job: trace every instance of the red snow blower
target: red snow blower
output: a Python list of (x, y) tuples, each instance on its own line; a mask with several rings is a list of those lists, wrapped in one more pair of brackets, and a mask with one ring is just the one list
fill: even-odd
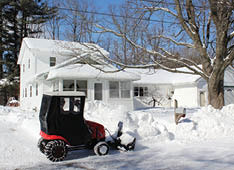
[(55, 162), (64, 160), (67, 155), (68, 150), (69, 151), (85, 149), (93, 149), (96, 155), (104, 155), (108, 154), (110, 147), (127, 151), (134, 149), (135, 145), (136, 138), (132, 138), (131, 142), (127, 144), (123, 144), (120, 138), (122, 134), (122, 129), (123, 123), (119, 122), (118, 126), (118, 130), (115, 136), (110, 135), (112, 140), (106, 141), (105, 129), (104, 126), (98, 123), (86, 120), (84, 118), (85, 93), (81, 92), (52, 92), (43, 95), (39, 117), (41, 130), (40, 133), (41, 137), (38, 142), (38, 146), (41, 152), (46, 155), (47, 158), (52, 161)]

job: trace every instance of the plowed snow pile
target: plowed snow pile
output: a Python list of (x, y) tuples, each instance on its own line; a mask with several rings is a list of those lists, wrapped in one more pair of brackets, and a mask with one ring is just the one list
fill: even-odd
[(138, 140), (149, 140), (166, 141), (175, 140), (179, 142), (184, 142), (188, 143), (211, 139), (219, 137), (234, 137), (234, 116), (234, 104), (226, 106), (221, 110), (217, 110), (210, 106), (199, 109), (187, 109), (187, 113), (185, 118), (181, 119), (180, 123), (177, 126), (174, 122), (174, 109), (155, 108), (149, 109), (130, 112), (126, 113), (122, 112), (120, 107), (114, 107), (116, 106), (109, 107), (104, 104), (100, 102), (87, 103), (85, 113), (87, 119), (99, 122), (113, 132), (116, 128), (119, 121), (123, 121), (124, 125), (124, 131), (136, 136)]

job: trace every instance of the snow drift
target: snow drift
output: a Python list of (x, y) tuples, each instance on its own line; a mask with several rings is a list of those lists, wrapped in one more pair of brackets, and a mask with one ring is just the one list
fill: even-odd
[[(187, 109), (186, 117), (180, 121), (180, 122), (177, 126), (174, 122), (174, 113), (173, 109), (153, 108), (129, 112), (124, 112), (120, 106), (114, 105), (110, 106), (100, 101), (96, 101), (92, 102), (86, 102), (85, 111), (84, 115), (87, 120), (95, 121), (102, 124), (113, 134), (117, 128), (118, 121), (122, 121), (124, 124), (123, 131), (137, 138), (137, 143), (142, 140), (149, 140), (158, 142), (175, 140), (178, 142), (185, 142), (187, 143), (196, 141), (197, 142), (212, 139), (219, 137), (230, 137), (234, 138), (233, 133), (234, 135), (234, 104), (226, 106), (221, 110), (217, 110), (210, 106), (199, 109)], [(38, 113), (25, 111), (18, 108), (0, 107), (0, 115), (3, 120), (16, 123), (28, 133), (35, 138), (39, 138), (39, 130), (40, 132)]]
[(85, 110), (85, 118), (89, 120), (96, 121), (102, 124), (113, 133), (117, 127), (118, 121), (123, 121), (124, 125), (123, 130), (127, 132), (123, 139), (128, 139), (129, 135), (137, 136), (136, 148), (134, 152), (130, 152), (118, 154), (112, 154), (105, 156), (105, 159), (80, 152), (70, 155), (69, 159), (59, 164), (52, 164), (39, 152), (36, 146), (39, 138), (39, 130), (40, 132), (38, 113), (23, 110), (16, 108), (4, 107), (0, 106), (0, 168), (5, 170), (12, 169), (65, 169), (63, 168), (76, 169), (81, 165), (90, 169), (191, 169), (195, 170), (204, 169), (208, 170), (221, 169), (232, 169), (234, 155), (232, 149), (234, 146), (233, 142), (234, 122), (234, 104), (226, 106), (221, 110), (216, 110), (210, 106), (202, 108), (188, 108), (186, 117), (180, 121), (179, 125), (175, 125), (173, 109), (157, 108), (152, 108), (130, 112), (123, 112), (121, 107), (113, 106), (109, 106), (101, 102), (87, 102)]
[(101, 102), (91, 102), (86, 105), (85, 113), (85, 117), (89, 120), (95, 121), (99, 122), (113, 132), (116, 129), (118, 121), (123, 121), (124, 125), (124, 131), (134, 136), (139, 140), (155, 140), (158, 142), (163, 141), (167, 141), (176, 140), (180, 142), (192, 142), (197, 141), (197, 142), (210, 139), (217, 138), (217, 136), (222, 137), (233, 136), (234, 128), (234, 104), (226, 106), (221, 110), (217, 110), (210, 106), (199, 109), (187, 109), (187, 114), (185, 118), (181, 120), (179, 124), (175, 126), (174, 119), (174, 109), (154, 108), (130, 112), (126, 113), (122, 112), (121, 107), (111, 106), (113, 107), (108, 106)]

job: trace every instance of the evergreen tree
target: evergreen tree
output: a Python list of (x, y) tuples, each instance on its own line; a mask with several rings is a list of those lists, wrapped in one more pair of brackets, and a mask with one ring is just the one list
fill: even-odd
[(5, 13), (7, 6), (8, 3), (9, 5), (10, 0), (1, 0), (0, 3), (0, 79), (2, 79), (4, 75), (3, 76), (4, 71), (3, 69), (4, 61), (3, 56), (5, 49), (6, 46), (3, 44), (5, 44), (5, 40), (7, 36), (7, 31), (4, 25), (5, 25), (4, 18), (6, 17), (6, 13)]
[[(25, 37), (39, 37), (42, 32), (42, 29), (45, 23), (55, 15), (57, 11), (56, 8), (52, 8), (48, 7), (46, 1), (40, 0), (42, 1), (36, 0), (1, 0), (0, 5), (1, 12), (0, 17), (0, 35), (5, 35), (0, 37), (0, 52), (1, 60), (4, 61), (4, 71), (6, 71), (6, 77), (9, 81), (11, 86), (10, 88), (5, 88), (7, 89), (5, 93), (10, 94), (7, 90), (10, 90), (15, 92), (19, 85), (19, 81), (16, 80), (17, 77), (19, 77), (19, 67), (17, 64), (18, 57), (21, 45), (22, 39)], [(2, 63), (1, 61), (0, 74), (3, 69)], [(4, 78), (3, 74), (0, 78)], [(15, 94), (15, 98), (19, 95)]]
[(20, 48), (22, 40), (25, 37), (39, 37), (42, 32), (42, 28), (44, 23), (45, 23), (56, 13), (56, 9), (54, 8), (49, 8), (46, 2), (43, 2), (35, 0), (15, 0), (10, 2), (10, 5), (7, 12), (7, 18), (6, 18), (9, 24), (7, 26), (9, 31), (9, 35), (7, 39), (7, 53), (5, 53), (5, 58), (7, 62), (7, 66), (8, 76), (11, 81), (15, 76), (19, 76), (19, 69), (17, 65), (17, 61)]

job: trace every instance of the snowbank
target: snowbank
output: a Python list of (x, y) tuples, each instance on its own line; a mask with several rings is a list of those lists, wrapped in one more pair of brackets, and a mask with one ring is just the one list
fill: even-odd
[[(226, 106), (221, 110), (214, 109), (212, 106), (210, 106), (202, 108), (193, 114), (189, 115), (188, 118), (181, 122), (175, 132), (178, 136), (185, 138), (186, 137), (190, 139), (199, 141), (200, 140), (210, 140), (214, 139), (218, 137), (230, 137), (234, 138), (233, 133), (234, 135), (234, 104)], [(182, 133), (181, 129), (183, 129)]]
[(208, 170), (221, 169), (233, 169), (233, 163), (234, 155), (232, 149), (234, 146), (233, 142), (234, 122), (234, 105), (225, 106), (222, 110), (216, 110), (210, 106), (202, 108), (193, 108), (187, 109), (187, 114), (185, 118), (181, 120), (179, 124), (175, 126), (173, 109), (156, 108), (140, 110), (126, 113), (122, 111), (122, 107), (112, 106), (108, 106), (101, 102), (87, 102), (85, 110), (85, 119), (92, 120), (101, 123), (113, 133), (117, 127), (118, 121), (123, 121), (124, 125), (123, 130), (127, 133), (121, 137), (126, 141), (131, 138), (129, 135), (137, 137), (136, 147), (134, 152), (128, 152), (119, 154), (115, 151), (113, 151), (103, 159), (103, 157), (93, 156), (85, 151), (79, 151), (68, 154), (68, 159), (63, 162), (54, 164), (50, 162), (38, 151), (37, 144), (40, 129), (39, 124), (38, 113), (25, 111), (18, 108), (4, 107), (0, 106), (0, 169), (8, 170), (13, 169), (76, 169), (82, 166), (82, 169), (178, 169), (182, 170), (189, 169), (197, 170), (204, 169)]
[(185, 118), (181, 120), (177, 126), (174, 122), (174, 113), (173, 109), (155, 108), (136, 111), (126, 113), (121, 110), (122, 107), (108, 106), (101, 102), (92, 102), (87, 104), (86, 111), (85, 115), (88, 120), (99, 122), (109, 129), (110, 131), (114, 132), (117, 127), (118, 121), (123, 121), (124, 125), (124, 131), (134, 136), (139, 140), (143, 140), (142, 142), (146, 140), (156, 141), (157, 142), (170, 141), (174, 140), (178, 142), (184, 142), (188, 143), (209, 140), (219, 137), (234, 137), (232, 134), (234, 133), (234, 104), (226, 106), (221, 110), (217, 110), (210, 106), (199, 109), (187, 109), (187, 114)]
[(38, 113), (29, 111), (21, 110), (20, 108), (16, 107), (8, 107), (0, 106), (0, 116), (1, 120), (11, 122), (15, 124), (16, 126), (16, 128), (20, 128), (24, 130), (25, 132), (29, 134), (36, 139), (40, 138), (39, 137), (40, 128), (39, 119)]
[[(181, 143), (185, 142), (189, 143), (210, 140), (220, 137), (229, 137), (234, 138), (234, 104), (226, 106), (221, 110), (216, 110), (210, 106), (199, 109), (187, 109), (187, 114), (185, 118), (181, 120), (177, 126), (174, 122), (174, 116), (173, 109), (157, 108), (146, 109), (142, 110), (129, 112), (127, 113), (123, 111), (122, 107), (118, 106), (109, 106), (102, 102), (99, 101), (87, 102), (85, 108), (85, 118), (88, 120), (95, 121), (102, 124), (113, 134), (117, 129), (118, 121), (123, 121), (123, 131), (137, 138), (137, 143), (147, 144), (143, 141), (151, 141), (151, 143), (157, 142), (174, 141)], [(19, 127), (23, 129), (32, 136), (38, 139), (40, 129), (39, 124), (38, 113), (25, 111), (18, 108), (4, 107), (0, 106), (0, 115), (2, 120), (14, 122)]]

